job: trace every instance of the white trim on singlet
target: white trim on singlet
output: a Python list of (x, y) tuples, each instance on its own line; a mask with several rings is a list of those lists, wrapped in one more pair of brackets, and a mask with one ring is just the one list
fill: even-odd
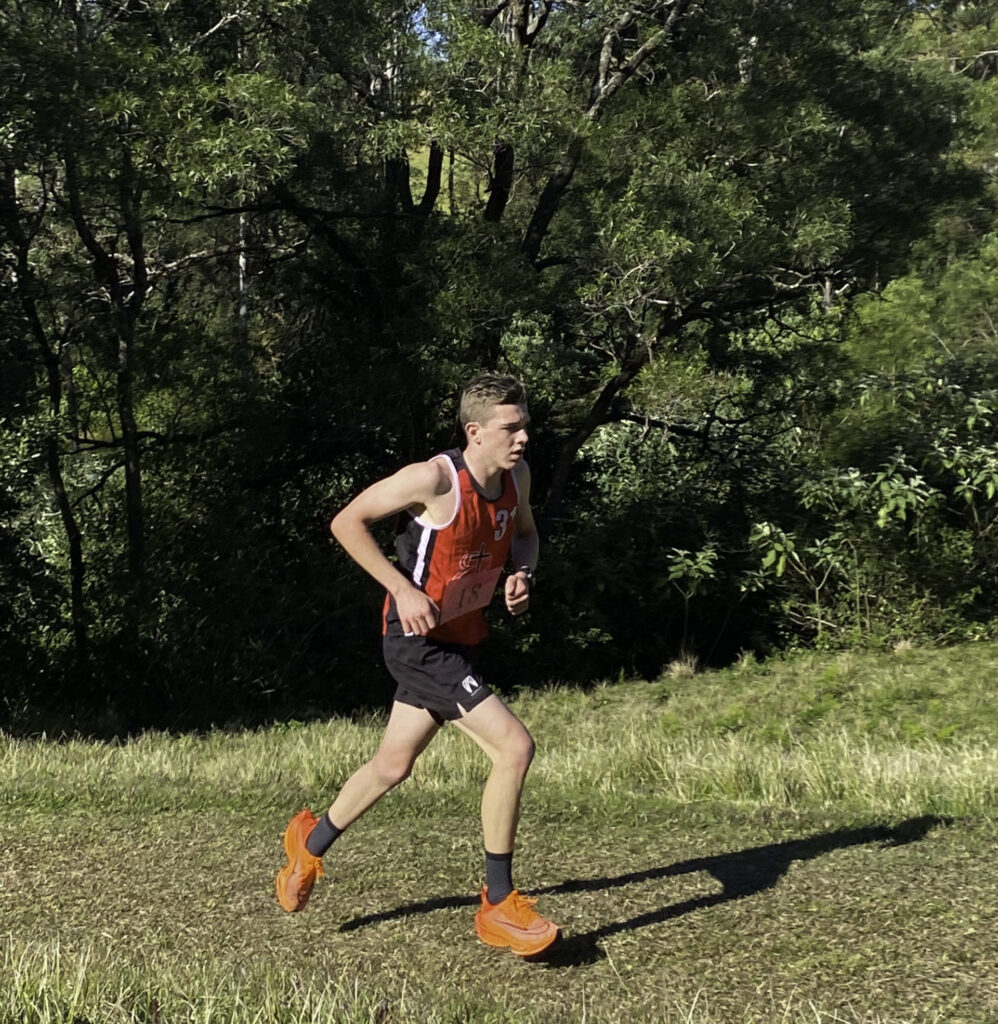
[(461, 505), (461, 488), (457, 470), (452, 459), (445, 454), (439, 454), (428, 461), (443, 460), (450, 471), (455, 494), (455, 501), (453, 513), (448, 521), (442, 524), (431, 523), (418, 516), (413, 516), (414, 521), (425, 530), (443, 530), (452, 524), (456, 518)]
[(456, 518), (461, 506), (461, 488), (457, 470), (452, 459), (444, 453), (434, 457), (430, 461), (442, 459), (450, 469), (453, 487), (456, 494), (454, 510), (449, 520), (443, 524), (437, 524), (424, 521), (420, 516), (413, 516), (414, 520), (421, 528), (416, 560), (412, 573), (412, 579), (417, 585), (421, 585), (426, 563), (426, 554), (430, 540), (433, 534), (450, 526)]
[(428, 527), (424, 527), (421, 532), (419, 545), (418, 545), (416, 562), (412, 573), (412, 577), (414, 584), (421, 585), (425, 564), (426, 551), (431, 537), (434, 531)]

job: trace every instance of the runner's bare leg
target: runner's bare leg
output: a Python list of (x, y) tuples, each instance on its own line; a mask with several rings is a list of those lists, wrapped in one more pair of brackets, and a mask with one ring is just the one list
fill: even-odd
[(471, 737), (489, 757), (493, 766), (483, 791), (481, 813), (485, 849), (494, 854), (512, 853), (515, 841), (523, 784), (535, 750), (534, 744), (526, 728), (498, 696), (492, 694), (453, 723), (462, 731)]
[(381, 744), (375, 756), (359, 768), (345, 783), (327, 813), (330, 822), (342, 831), (358, 819), (386, 793), (408, 777), (415, 761), (441, 727), (426, 710), (394, 702)]

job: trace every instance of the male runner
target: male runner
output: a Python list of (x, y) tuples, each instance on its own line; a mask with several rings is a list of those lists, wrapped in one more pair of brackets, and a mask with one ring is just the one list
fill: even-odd
[[(447, 720), (476, 741), (492, 761), (481, 804), (487, 877), (474, 923), (481, 940), (524, 956), (539, 953), (557, 938), (558, 927), (535, 912), (532, 901), (513, 888), (511, 866), (522, 788), (535, 748), (526, 727), (490, 689), (473, 663), (474, 649), (488, 631), (483, 613), (510, 558), (515, 569), (504, 581), (505, 605), (514, 616), (527, 611), (539, 543), (530, 503), (530, 473), (524, 458), (529, 420), (525, 387), (513, 377), (487, 374), (472, 381), (461, 395), (460, 415), (466, 446), (405, 467), (365, 490), (333, 518), (330, 530), (346, 551), (387, 590), (383, 616), (383, 648), (386, 665), (398, 685), (382, 742), (375, 756), (350, 777), (322, 819), (306, 808), (292, 819), (283, 836), (288, 862), (275, 879), (278, 899), (285, 911), (302, 910), (322, 869), (322, 857), (338, 836), (389, 790), (407, 778), (416, 759)], [(396, 539), (397, 565), (381, 552), (371, 530), (372, 524), (398, 513), (406, 515), (405, 527)]]

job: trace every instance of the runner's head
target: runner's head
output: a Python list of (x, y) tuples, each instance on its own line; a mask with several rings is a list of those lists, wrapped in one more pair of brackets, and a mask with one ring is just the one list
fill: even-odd
[(466, 430), (469, 423), (474, 422), (485, 424), (495, 406), (506, 405), (527, 406), (527, 394), (525, 386), (515, 376), (486, 373), (477, 377), (468, 384), (462, 393), (460, 402), (459, 417), (462, 428)]
[(482, 471), (488, 474), (501, 470), (511, 470), (523, 457), (529, 437), (527, 429), (530, 420), (527, 405), (527, 394), (524, 385), (514, 377), (495, 374), (485, 374), (472, 381), (465, 389), (461, 397), (460, 418), (466, 440), (465, 457), (474, 459)]

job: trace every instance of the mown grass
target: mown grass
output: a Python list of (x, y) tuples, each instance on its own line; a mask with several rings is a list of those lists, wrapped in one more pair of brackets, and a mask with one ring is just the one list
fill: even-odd
[(695, 675), (676, 670), (655, 683), (620, 682), (583, 693), (563, 688), (520, 694), (514, 703), (540, 745), (525, 797), (515, 877), (565, 929), (564, 941), (543, 963), (529, 963), (479, 945), (470, 926), (482, 866), (476, 806), (487, 767), (474, 747), (455, 731), (443, 730), (408, 781), (340, 839), (307, 911), (286, 916), (276, 906), (271, 889), (284, 821), (300, 806), (321, 807), (379, 740), (381, 716), (193, 736), (144, 735), (123, 743), (6, 739), (0, 749), (0, 969), (0, 1022), (376, 1021), (851, 1022), (998, 1022), (998, 943), (992, 923), (998, 892), (993, 866), (998, 800), (998, 713), (992, 695), (998, 644), (951, 650), (798, 658)]

